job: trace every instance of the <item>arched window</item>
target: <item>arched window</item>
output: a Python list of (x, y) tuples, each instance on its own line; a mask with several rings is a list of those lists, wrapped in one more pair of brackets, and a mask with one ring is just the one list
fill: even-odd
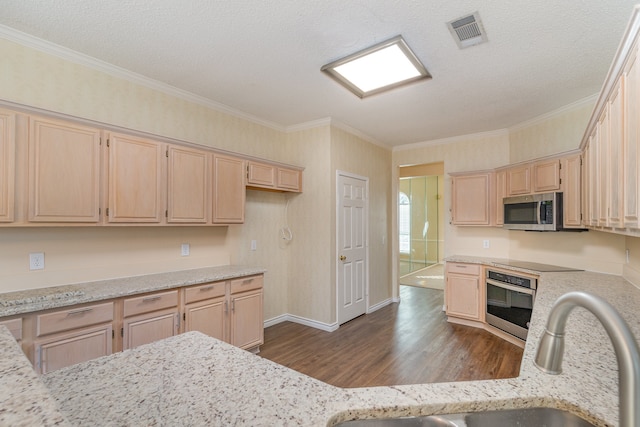
[(399, 253), (410, 254), (410, 234), (411, 226), (410, 228), (411, 220), (411, 202), (408, 196), (404, 193), (400, 191), (399, 198), (398, 220), (399, 222)]

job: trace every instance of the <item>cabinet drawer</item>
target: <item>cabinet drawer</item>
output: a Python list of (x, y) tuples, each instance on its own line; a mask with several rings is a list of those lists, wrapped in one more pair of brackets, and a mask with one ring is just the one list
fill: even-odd
[(155, 311), (167, 308), (176, 307), (178, 304), (178, 293), (177, 289), (172, 291), (164, 292), (130, 298), (124, 301), (124, 317)]
[(101, 323), (112, 322), (114, 317), (114, 303), (110, 302), (90, 306), (78, 307), (50, 313), (38, 315), (36, 320), (37, 326), (36, 336), (40, 336), (72, 329), (81, 328)]
[(190, 303), (226, 295), (226, 282), (216, 282), (214, 283), (209, 283), (197, 286), (190, 287), (185, 289), (185, 303)]
[(447, 272), (450, 273), (466, 274), (473, 275), (480, 275), (481, 265), (477, 264), (453, 263), (447, 262)]
[(5, 326), (9, 330), (16, 340), (20, 341), (22, 338), (22, 318), (18, 318), (16, 319), (8, 320), (4, 321), (0, 321), (0, 326)]
[(243, 292), (245, 291), (262, 288), (263, 284), (263, 276), (254, 276), (236, 279), (231, 281), (231, 293)]

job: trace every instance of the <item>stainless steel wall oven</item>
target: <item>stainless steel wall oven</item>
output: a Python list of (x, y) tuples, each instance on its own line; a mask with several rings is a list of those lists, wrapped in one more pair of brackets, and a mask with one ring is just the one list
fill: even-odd
[(521, 339), (526, 340), (534, 302), (537, 284), (537, 280), (533, 278), (522, 276), (508, 272), (486, 269), (486, 319), (487, 323)]

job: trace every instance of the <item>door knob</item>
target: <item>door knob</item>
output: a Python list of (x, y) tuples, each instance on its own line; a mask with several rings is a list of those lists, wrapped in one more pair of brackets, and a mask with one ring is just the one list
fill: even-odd
[(346, 260), (346, 256), (342, 255), (338, 258), (342, 261), (345, 261)]

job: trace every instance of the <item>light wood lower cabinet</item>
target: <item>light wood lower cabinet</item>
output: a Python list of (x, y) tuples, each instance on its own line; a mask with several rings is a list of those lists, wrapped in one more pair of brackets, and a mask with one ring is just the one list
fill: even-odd
[(37, 372), (44, 374), (64, 367), (83, 362), (107, 355), (112, 354), (112, 338), (113, 332), (112, 323), (92, 328), (85, 328), (53, 336), (45, 339), (37, 340), (34, 344), (36, 356), (35, 367)]
[(108, 302), (89, 306), (75, 307), (35, 315), (35, 338), (33, 342), (33, 360), (35, 369), (39, 373), (46, 373), (51, 371), (106, 355), (111, 354), (112, 350), (114, 311), (114, 302)]
[(179, 331), (178, 290), (168, 291), (124, 299), (122, 338), (123, 338), (123, 349), (132, 348), (176, 335)]
[(18, 341), (38, 373), (45, 373), (68, 366), (170, 337), (182, 332), (197, 331), (244, 349), (257, 349), (264, 341), (263, 314), (263, 274), (185, 287), (179, 287), (147, 294), (120, 298), (109, 301), (38, 312), (0, 319), (0, 326), (6, 326)]
[(482, 267), (477, 264), (453, 263), (447, 261), (446, 268), (446, 312), (447, 316), (461, 318), (476, 321), (484, 321), (484, 313), (483, 306), (484, 297), (483, 292), (484, 288), (482, 280)]
[(227, 282), (223, 281), (190, 287), (184, 289), (185, 308), (183, 316), (185, 332), (194, 331), (198, 331), (210, 336), (224, 341), (228, 341), (228, 318), (229, 303), (227, 297)]
[(222, 282), (217, 282), (193, 287), (185, 289), (185, 309), (183, 317), (185, 324), (185, 331), (198, 331), (244, 349), (256, 348), (264, 343), (263, 312), (263, 275), (258, 275)]

